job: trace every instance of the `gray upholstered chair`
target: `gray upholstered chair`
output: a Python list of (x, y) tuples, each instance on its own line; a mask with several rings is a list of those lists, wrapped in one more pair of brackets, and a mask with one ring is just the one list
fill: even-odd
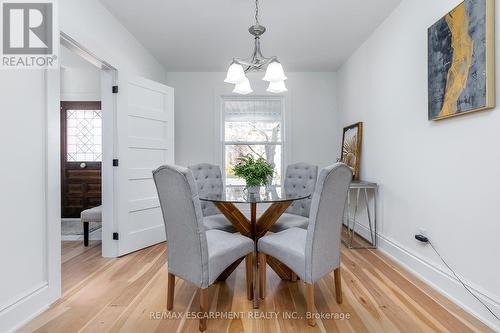
[[(157, 190), (164, 219), (168, 248), (168, 288), (167, 309), (172, 311), (174, 295), (175, 276), (179, 277), (196, 285), (200, 291), (200, 312), (208, 312), (208, 288), (226, 268), (239, 259), (246, 256), (247, 264), (247, 294), (251, 291), (249, 287), (252, 275), (252, 263), (254, 244), (251, 239), (236, 233), (230, 233), (219, 230), (206, 230), (203, 221), (201, 206), (195, 181), (192, 173), (189, 169), (177, 166), (163, 166), (153, 171), (153, 175)], [(206, 315), (204, 319), (200, 319), (200, 330), (204, 331), (206, 327)]]
[[(192, 172), (200, 195), (209, 195), (215, 197), (222, 197), (223, 191), (223, 184), (221, 171), (219, 166), (205, 163), (194, 165), (188, 167)], [(201, 201), (201, 205), (205, 227), (209, 230), (215, 229), (230, 232), (236, 232), (235, 228), (217, 208), (212, 202)]]
[[(312, 199), (309, 223), (307, 230), (296, 227), (262, 237), (258, 242), (259, 260), (259, 267), (265, 267), (267, 255), (274, 257), (286, 265), (306, 283), (306, 289), (307, 311), (312, 313), (314, 308), (314, 283), (321, 278), (334, 270), (336, 296), (337, 304), (342, 302), (340, 266), (340, 252), (342, 219), (349, 186), (352, 178), (352, 170), (344, 164), (338, 163), (321, 170), (315, 191)], [(261, 298), (265, 297), (265, 269), (260, 271)], [(308, 320), (311, 326), (316, 325), (313, 317)]]
[[(295, 163), (297, 164), (292, 164), (287, 167), (284, 185), (286, 196), (294, 198), (313, 193), (316, 183), (318, 170), (318, 166), (305, 163)], [(294, 227), (306, 229), (308, 225), (308, 221), (312, 198), (304, 199), (305, 200), (294, 201), (287, 210), (270, 229), (273, 232), (279, 232)]]

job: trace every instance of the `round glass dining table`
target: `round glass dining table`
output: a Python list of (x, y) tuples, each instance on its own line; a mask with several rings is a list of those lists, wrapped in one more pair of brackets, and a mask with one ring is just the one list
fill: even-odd
[[(221, 194), (211, 193), (200, 194), (200, 200), (205, 201), (212, 202), (220, 211), (233, 225), (239, 233), (254, 240), (253, 273), (254, 276), (252, 284), (247, 284), (247, 288), (252, 288), (249, 294), (253, 300), (254, 309), (259, 307), (259, 298), (256, 291), (259, 290), (259, 295), (264, 295), (264, 290), (265, 286), (257, 286), (258, 282), (257, 241), (267, 233), (272, 226), (293, 202), (310, 198), (311, 193), (291, 194), (278, 188), (274, 189), (261, 188), (259, 193), (250, 193), (245, 189), (241, 187), (225, 187), (222, 196)], [(272, 257), (268, 257), (267, 264), (283, 279), (292, 281), (296, 280), (296, 275), (284, 264)], [(231, 265), (219, 276), (218, 281), (224, 281), (237, 267), (243, 259), (243, 257)], [(265, 204), (268, 206), (259, 218), (257, 218), (257, 204)], [(249, 220), (241, 210), (245, 205), (243, 204), (249, 204), (250, 208), (250, 217)], [(265, 269), (264, 266), (259, 269)]]

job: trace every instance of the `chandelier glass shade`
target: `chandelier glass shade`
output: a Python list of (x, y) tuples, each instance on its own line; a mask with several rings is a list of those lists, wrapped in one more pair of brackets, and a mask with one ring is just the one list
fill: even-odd
[(275, 93), (282, 93), (288, 91), (288, 90), (285, 85), (284, 81), (278, 81), (274, 82), (270, 82), (269, 85), (269, 86), (267, 89), (268, 92)]
[(283, 68), (280, 62), (276, 60), (273, 60), (268, 66), (264, 77), (263, 80), (266, 81), (274, 83), (275, 82), (282, 82), (288, 78), (285, 76)]
[(233, 92), (240, 94), (248, 94), (253, 92), (248, 79), (246, 73), (254, 71), (262, 71), (266, 70), (263, 80), (269, 82), (268, 92), (277, 93), (287, 92), (287, 89), (284, 82), (287, 78), (284, 73), (283, 67), (276, 56), (268, 58), (264, 57), (261, 50), (260, 41), (260, 36), (265, 33), (266, 28), (259, 23), (258, 18), (259, 11), (258, 2), (260, 0), (255, 0), (255, 24), (249, 28), (250, 34), (254, 36), (254, 49), (252, 55), (248, 58), (244, 59), (240, 58), (234, 58), (228, 69), (227, 75), (224, 82), (236, 85)]
[(243, 66), (235, 62), (233, 62), (230, 66), (225, 80), (224, 81), (224, 82), (237, 85), (237, 84), (241, 84), (246, 78), (244, 71)]
[(253, 91), (250, 85), (249, 79), (245, 77), (245, 79), (241, 82), (235, 85), (235, 87), (233, 91), (235, 93), (246, 95), (253, 92)]

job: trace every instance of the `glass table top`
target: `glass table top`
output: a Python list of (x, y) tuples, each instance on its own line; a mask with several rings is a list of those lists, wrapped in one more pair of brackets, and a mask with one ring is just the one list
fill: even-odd
[(224, 188), (222, 195), (217, 193), (205, 193), (199, 195), (200, 200), (204, 201), (217, 202), (244, 203), (266, 203), (281, 202), (303, 200), (311, 197), (312, 193), (305, 192), (297, 194), (298, 193), (287, 193), (280, 188), (269, 188), (261, 187), (259, 193), (250, 193), (245, 187), (228, 187), (230, 186)]

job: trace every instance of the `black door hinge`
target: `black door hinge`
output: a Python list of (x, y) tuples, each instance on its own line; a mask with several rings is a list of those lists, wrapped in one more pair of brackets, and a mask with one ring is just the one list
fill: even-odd
[(117, 159), (113, 159), (113, 165), (114, 167), (118, 167), (119, 165), (119, 160)]
[(119, 236), (118, 232), (114, 232), (113, 235), (113, 240), (119, 240)]
[(112, 86), (112, 93), (117, 94), (118, 92), (118, 86), (116, 85), (114, 86)]

